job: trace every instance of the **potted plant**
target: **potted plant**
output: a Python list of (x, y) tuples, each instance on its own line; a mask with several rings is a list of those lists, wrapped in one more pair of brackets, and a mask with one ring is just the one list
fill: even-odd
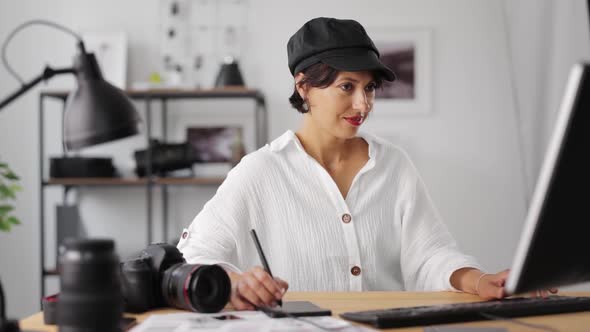
[(7, 163), (0, 162), (0, 231), (9, 232), (12, 226), (20, 224), (20, 220), (12, 214), (14, 207), (10, 202), (16, 200), (16, 193), (22, 190), (18, 183), (19, 178), (10, 168)]

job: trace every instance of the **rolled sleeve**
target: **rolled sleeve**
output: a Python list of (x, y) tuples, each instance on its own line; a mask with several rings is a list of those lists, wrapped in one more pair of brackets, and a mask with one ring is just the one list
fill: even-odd
[[(237, 251), (238, 247), (238, 240), (242, 241), (247, 234), (249, 202), (248, 186), (247, 182), (250, 174), (244, 170), (243, 162), (229, 172), (228, 176), (211, 200), (207, 202), (203, 208), (192, 221), (189, 227), (182, 232), (177, 246), (189, 264), (217, 264), (229, 271), (241, 273), (240, 264)], [(247, 160), (245, 157), (242, 161)]]
[(210, 207), (206, 205), (204, 209), (197, 215), (189, 227), (184, 229), (181, 234), (177, 247), (182, 253), (188, 264), (204, 264), (208, 265), (217, 264), (230, 271), (241, 273), (241, 271), (236, 265), (237, 261), (235, 251), (235, 241), (233, 237), (224, 222), (211, 211)]

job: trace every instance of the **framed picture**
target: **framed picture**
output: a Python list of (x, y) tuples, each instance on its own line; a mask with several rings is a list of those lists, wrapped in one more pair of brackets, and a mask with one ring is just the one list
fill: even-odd
[(187, 128), (187, 140), (194, 149), (198, 161), (202, 163), (234, 163), (242, 157), (244, 153), (242, 143), (242, 131), (241, 127), (191, 127)]
[(394, 71), (397, 77), (395, 82), (384, 82), (382, 88), (377, 90), (374, 108), (378, 110), (380, 114), (425, 114), (431, 112), (431, 84), (432, 80), (431, 57), (431, 35), (430, 30), (423, 28), (367, 28), (368, 33), (381, 53), (381, 60)]

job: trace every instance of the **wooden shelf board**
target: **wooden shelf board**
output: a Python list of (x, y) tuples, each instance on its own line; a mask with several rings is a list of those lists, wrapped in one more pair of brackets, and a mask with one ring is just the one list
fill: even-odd
[(224, 179), (222, 176), (218, 178), (159, 178), (155, 180), (155, 184), (170, 185), (218, 185), (222, 183)]
[[(147, 89), (143, 90), (129, 89), (123, 91), (131, 98), (248, 98), (246, 97), (262, 99), (262, 96), (259, 90), (242, 87), (228, 87), (226, 88), (200, 89)], [(64, 99), (67, 98), (70, 91), (66, 90), (49, 90), (40, 92), (42, 96)]]
[(54, 276), (59, 275), (59, 273), (57, 269), (44, 269), (43, 271), (43, 275), (46, 276)]
[(105, 185), (103, 186), (116, 185), (130, 186), (135, 185), (147, 185), (147, 179), (143, 178), (51, 178), (44, 182), (45, 185), (56, 185), (79, 186), (98, 186)]
[[(142, 186), (148, 184), (148, 179), (144, 178), (51, 178), (43, 183), (46, 185), (77, 186)], [(200, 178), (197, 177), (193, 178), (152, 178), (152, 184), (157, 185), (218, 185), (222, 183), (224, 179), (223, 177), (209, 178)]]

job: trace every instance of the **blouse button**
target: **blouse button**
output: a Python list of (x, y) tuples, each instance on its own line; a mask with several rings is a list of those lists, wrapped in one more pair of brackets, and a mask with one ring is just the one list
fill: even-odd
[(357, 266), (355, 266), (351, 268), (351, 274), (355, 276), (359, 276), (361, 273), (361, 268)]
[(350, 214), (343, 214), (342, 217), (342, 221), (347, 224), (350, 223), (350, 222), (352, 218)]
[(187, 238), (188, 234), (188, 232), (186, 231), (182, 233), (182, 238), (185, 239)]

